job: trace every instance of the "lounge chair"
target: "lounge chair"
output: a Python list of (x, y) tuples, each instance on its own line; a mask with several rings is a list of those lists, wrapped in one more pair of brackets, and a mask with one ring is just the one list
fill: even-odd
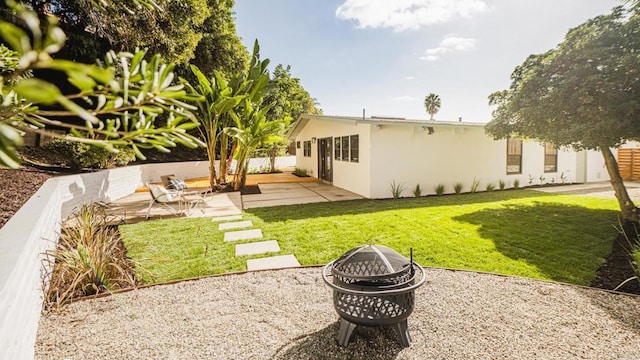
[[(154, 204), (158, 204), (167, 210), (172, 214), (176, 216), (189, 215), (191, 211), (200, 206), (204, 206), (205, 202), (202, 196), (192, 194), (186, 195), (176, 190), (167, 190), (164, 186), (146, 183), (147, 187), (152, 198), (147, 209), (146, 218), (149, 218), (151, 209)], [(173, 206), (177, 204), (177, 208)]]

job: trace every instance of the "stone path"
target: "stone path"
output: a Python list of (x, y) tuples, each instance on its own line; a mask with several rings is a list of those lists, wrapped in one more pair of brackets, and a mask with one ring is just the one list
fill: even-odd
[[(252, 241), (263, 239), (262, 229), (245, 229), (253, 227), (252, 221), (248, 220), (242, 220), (242, 215), (234, 215), (232, 216), (225, 216), (213, 217), (211, 221), (219, 222), (218, 230), (224, 231), (224, 242), (235, 242), (249, 240), (253, 240), (250, 242), (235, 244), (235, 257), (247, 256), (271, 253), (277, 253), (281, 251), (277, 240), (259, 241)], [(301, 266), (299, 262), (293, 254), (288, 254), (247, 260), (247, 271), (255, 270), (276, 269)]]

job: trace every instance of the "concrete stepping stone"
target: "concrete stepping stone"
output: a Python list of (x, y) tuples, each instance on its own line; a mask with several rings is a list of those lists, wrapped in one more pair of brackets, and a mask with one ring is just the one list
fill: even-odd
[(225, 216), (213, 217), (212, 220), (214, 222), (231, 221), (240, 220), (242, 219), (242, 215), (231, 215), (229, 216)]
[(279, 252), (280, 248), (276, 240), (267, 241), (257, 242), (242, 244), (237, 244), (235, 247), (235, 256), (240, 256), (261, 254), (265, 253), (274, 252)]
[(262, 229), (251, 229), (249, 230), (244, 230), (228, 232), (224, 233), (224, 241), (227, 242), (242, 240), (254, 239), (263, 238)]
[(233, 229), (237, 229), (241, 228), (252, 227), (253, 225), (251, 220), (245, 220), (247, 221), (232, 222), (228, 222), (219, 224), (218, 229), (218, 230), (223, 231)]
[(254, 270), (277, 269), (282, 268), (296, 267), (301, 266), (297, 259), (292, 253), (288, 255), (277, 256), (255, 259), (247, 260), (247, 270), (251, 271)]

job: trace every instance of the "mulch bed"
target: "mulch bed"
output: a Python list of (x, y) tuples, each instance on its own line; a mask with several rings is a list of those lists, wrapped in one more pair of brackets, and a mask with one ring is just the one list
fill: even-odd
[[(634, 276), (634, 271), (630, 262), (630, 246), (628, 241), (621, 233), (615, 241), (612, 251), (606, 258), (606, 262), (598, 268), (596, 278), (591, 282), (590, 286), (610, 290), (614, 289), (626, 280)], [(633, 280), (628, 282), (617, 290), (618, 291), (636, 294), (640, 294), (640, 280)]]

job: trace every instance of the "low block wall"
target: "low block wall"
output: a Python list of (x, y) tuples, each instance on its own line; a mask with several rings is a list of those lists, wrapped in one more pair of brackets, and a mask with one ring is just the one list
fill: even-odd
[[(41, 275), (42, 271), (42, 255), (46, 250), (55, 248), (62, 221), (83, 204), (97, 201), (110, 202), (131, 194), (148, 181), (159, 181), (161, 175), (174, 174), (188, 178), (209, 176), (208, 161), (195, 161), (192, 162), (145, 164), (90, 173), (65, 176), (49, 179), (0, 230), (0, 359), (32, 359), (34, 355), (34, 347), (42, 305)], [(290, 157), (277, 158), (277, 166), (284, 167), (292, 161)], [(253, 159), (250, 166), (259, 167), (265, 160)]]

